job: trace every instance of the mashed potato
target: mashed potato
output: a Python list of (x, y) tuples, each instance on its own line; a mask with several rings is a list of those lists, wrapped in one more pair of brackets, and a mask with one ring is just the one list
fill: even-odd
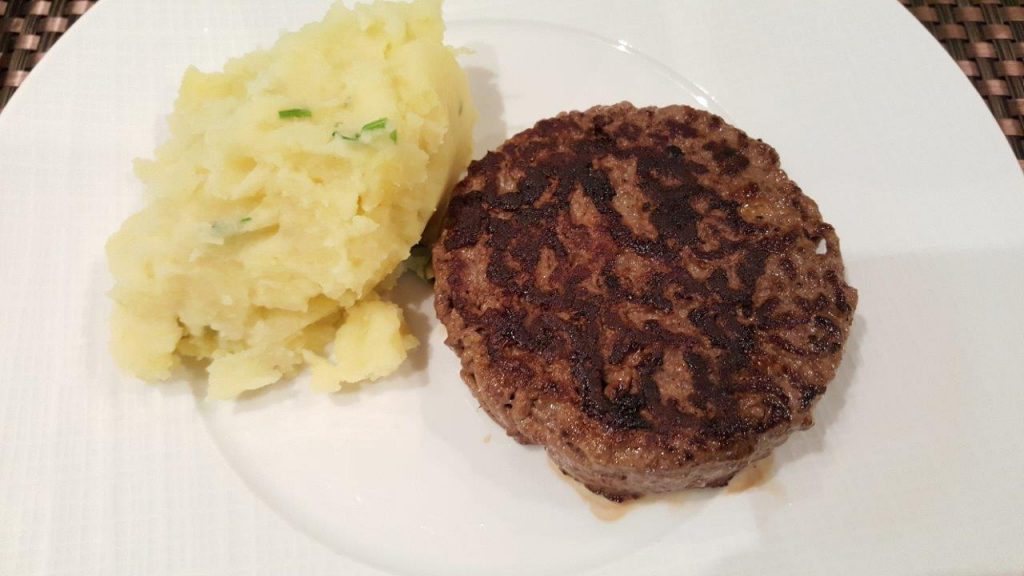
[(468, 164), (476, 112), (469, 97), (467, 78), (444, 43), (439, 1), (421, 1), (408, 4), (379, 2), (349, 10), (338, 4), (322, 20), (282, 37), (272, 48), (229, 61), (222, 72), (186, 71), (170, 121), (171, 137), (150, 160), (138, 160), (135, 171), (151, 193), (148, 206), (127, 220), (106, 246), (115, 281), (112, 350), (122, 368), (146, 380), (166, 379), (183, 356), (209, 361), (209, 396), (223, 399), (273, 383), (312, 363), (316, 389), (337, 390), (342, 383), (379, 378), (394, 370), (417, 341), (405, 332), (400, 308), (378, 296), (379, 287), (408, 255), (440, 201)]

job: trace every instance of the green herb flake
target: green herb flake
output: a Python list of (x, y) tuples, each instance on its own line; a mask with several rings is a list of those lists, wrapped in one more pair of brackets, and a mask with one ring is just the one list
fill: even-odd
[(359, 132), (350, 136), (345, 135), (339, 128), (340, 124), (335, 124), (335, 130), (331, 134), (332, 139), (338, 138), (342, 138), (343, 140), (347, 140), (351, 141), (358, 140), (359, 136)]
[(410, 255), (405, 262), (406, 269), (412, 272), (421, 279), (429, 283), (433, 283), (435, 276), (432, 264), (432, 256), (430, 248), (422, 244), (417, 244), (412, 247)]
[[(368, 132), (380, 130), (387, 127), (388, 120), (386, 117), (382, 117), (366, 124), (357, 132), (351, 135), (347, 135), (336, 129), (332, 134), (332, 138), (340, 138), (347, 141), (357, 141), (361, 140), (363, 135)], [(389, 134), (389, 138), (394, 142), (397, 142), (397, 130), (392, 130)]]
[(307, 118), (312, 116), (311, 110), (304, 108), (293, 108), (291, 109), (279, 110), (278, 115), (280, 119)]
[(242, 224), (245, 224), (251, 221), (253, 219), (250, 217), (242, 217), (239, 222)]
[(382, 129), (386, 127), (387, 123), (387, 118), (383, 117), (366, 124), (362, 127), (361, 131), (369, 131)]

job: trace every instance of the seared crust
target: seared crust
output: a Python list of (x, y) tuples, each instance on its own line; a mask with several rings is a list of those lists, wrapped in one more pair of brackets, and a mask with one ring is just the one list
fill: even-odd
[(683, 106), (641, 109), (622, 103), (544, 119), (470, 166), (467, 177), (456, 187), (433, 258), (436, 280), (436, 312), (449, 331), (447, 343), (461, 356), (464, 378), (484, 409), (518, 441), (545, 445), (553, 461), (592, 490), (615, 500), (692, 487), (724, 485), (743, 466), (766, 455), (796, 428), (809, 427), (812, 407), (835, 374), (853, 317), (858, 293), (845, 283), (838, 239), (832, 227), (823, 222), (816, 205), (780, 170), (777, 152), (711, 114)]

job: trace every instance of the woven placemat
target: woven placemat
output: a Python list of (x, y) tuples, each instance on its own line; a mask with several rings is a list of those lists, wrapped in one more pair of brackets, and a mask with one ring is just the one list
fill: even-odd
[(983, 97), (1007, 138), (1024, 170), (1024, 7), (1020, 0), (900, 0), (929, 30), (944, 46)]
[[(943, 45), (974, 84), (994, 115), (1016, 156), (1024, 169), (1024, 7), (1021, 0), (899, 0), (922, 22)], [(46, 52), (75, 21), (95, 4), (97, 0), (0, 0), (0, 110)]]
[(97, 0), (0, 0), (0, 111), (4, 107), (14, 92), (57, 40), (72, 24), (95, 4)]

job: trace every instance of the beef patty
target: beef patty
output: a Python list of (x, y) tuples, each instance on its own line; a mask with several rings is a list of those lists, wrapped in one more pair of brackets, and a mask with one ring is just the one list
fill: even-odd
[(436, 311), (448, 330), (447, 344), (461, 357), (463, 378), (487, 413), (520, 442), (544, 445), (556, 465), (593, 491), (614, 500), (693, 487), (721, 486), (747, 464), (765, 456), (795, 429), (810, 427), (812, 408), (837, 370), (854, 313), (858, 293), (845, 282), (838, 238), (817, 207), (781, 169), (776, 151), (712, 114), (684, 106), (638, 108), (624, 102), (544, 119), (473, 164), (455, 189), (433, 257), (436, 279)]

